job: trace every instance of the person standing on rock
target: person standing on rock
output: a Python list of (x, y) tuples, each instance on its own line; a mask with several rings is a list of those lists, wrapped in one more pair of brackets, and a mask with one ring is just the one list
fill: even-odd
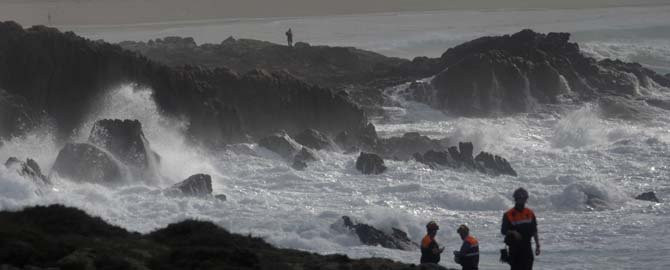
[(456, 262), (461, 265), (463, 270), (477, 270), (479, 261), (479, 253), (478, 240), (469, 234), (469, 228), (465, 225), (460, 225), (457, 230), (457, 232), (463, 241), (462, 245), (459, 251), (454, 252)]
[(292, 47), (293, 40), (293, 36), (291, 28), (290, 27), (286, 33), (285, 33), (287, 38), (287, 42), (289, 47)]
[(531, 243), (531, 238), (534, 238), (536, 246), (535, 253), (536, 257), (540, 255), (540, 245), (537, 227), (537, 221), (534, 213), (531, 209), (524, 207), (527, 201), (529, 196), (527, 191), (522, 188), (518, 188), (513, 195), (515, 202), (515, 206), (504, 213), (502, 221), (501, 232), (505, 237), (505, 244), (509, 246), (509, 262), (512, 270), (532, 270), (534, 258)]
[(444, 247), (440, 248), (438, 244), (435, 240), (435, 237), (439, 228), (439, 227), (435, 221), (430, 221), (426, 226), (427, 232), (426, 236), (422, 239), (421, 244), (421, 260), (420, 258), (421, 269), (445, 269), (438, 265), (440, 258), (440, 254), (444, 251)]

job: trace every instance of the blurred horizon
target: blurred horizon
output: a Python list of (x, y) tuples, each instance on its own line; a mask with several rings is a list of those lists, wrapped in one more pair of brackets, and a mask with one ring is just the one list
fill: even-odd
[(400, 12), (418, 12), (463, 9), (575, 9), (623, 6), (659, 5), (670, 5), (670, 0), (591, 0), (587, 1), (569, 0), (560, 1), (546, 0), (381, 0), (340, 0), (336, 1), (314, 0), (246, 0), (242, 2), (231, 0), (193, 0), (187, 2), (176, 0), (5, 0), (0, 0), (0, 21), (14, 20), (25, 26), (40, 24), (59, 26), (76, 25), (106, 25), (156, 23), (160, 22), (206, 20), (246, 18), (293, 17)]

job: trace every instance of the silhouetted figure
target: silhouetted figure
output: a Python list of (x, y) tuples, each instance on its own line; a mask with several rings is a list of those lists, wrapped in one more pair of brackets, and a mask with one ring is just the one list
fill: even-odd
[(536, 246), (535, 255), (540, 255), (540, 244), (537, 229), (537, 221), (534, 213), (531, 209), (524, 207), (529, 197), (527, 192), (524, 188), (519, 188), (514, 193), (515, 206), (506, 212), (503, 216), (501, 232), (505, 237), (505, 242), (509, 247), (509, 262), (512, 270), (531, 270), (533, 265), (534, 257), (530, 239), (534, 238)]
[(288, 46), (291, 47), (292, 47), (293, 40), (293, 36), (291, 28), (289, 28), (289, 30), (285, 33), (287, 37)]
[(436, 241), (435, 242), (435, 237), (439, 228), (435, 221), (430, 221), (426, 226), (427, 232), (426, 236), (422, 240), (421, 244), (421, 248), (420, 269), (446, 269), (438, 264), (440, 260), (440, 254), (444, 251), (444, 247), (440, 247)]
[(457, 232), (463, 241), (462, 245), (460, 250), (454, 252), (455, 257), (455, 261), (462, 266), (462, 270), (477, 270), (479, 262), (479, 253), (478, 240), (469, 233), (469, 228), (465, 225), (460, 225)]

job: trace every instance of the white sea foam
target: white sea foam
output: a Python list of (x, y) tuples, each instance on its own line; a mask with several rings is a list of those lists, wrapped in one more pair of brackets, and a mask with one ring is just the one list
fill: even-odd
[[(215, 155), (189, 146), (183, 136), (183, 121), (160, 116), (147, 90), (125, 85), (113, 89), (73, 139), (85, 141), (93, 121), (102, 118), (140, 119), (151, 148), (161, 155), (160, 174), (166, 178), (162, 183), (137, 182), (123, 187), (111, 188), (93, 184), (78, 184), (55, 178), (55, 188), (36, 194), (37, 187), (13, 171), (0, 166), (0, 209), (16, 209), (27, 205), (59, 203), (79, 207), (110, 222), (136, 231), (147, 232), (185, 218), (211, 220), (234, 232), (260, 236), (275, 245), (323, 253), (344, 253), (354, 257), (385, 257), (412, 263), (418, 262), (419, 253), (364, 246), (353, 235), (332, 230), (330, 226), (345, 214), (386, 231), (393, 227), (407, 231), (410, 239), (419, 242), (427, 220), (436, 220), (441, 226), (437, 241), (455, 250), (461, 241), (454, 232), (458, 224), (467, 223), (481, 244), (481, 269), (500, 269), (496, 252), (502, 246), (499, 226), (503, 210), (511, 206), (511, 192), (520, 185), (531, 192), (529, 206), (537, 213), (544, 253), (536, 258), (536, 269), (608, 269), (635, 268), (664, 269), (668, 267), (667, 250), (670, 203), (657, 204), (632, 200), (639, 193), (652, 190), (664, 201), (670, 200), (670, 134), (666, 131), (670, 113), (658, 109), (656, 117), (643, 123), (601, 117), (596, 105), (562, 106), (555, 112), (542, 112), (487, 119), (452, 116), (394, 95), (398, 107), (389, 108), (393, 116), (375, 122), (381, 136), (398, 136), (409, 131), (416, 131), (434, 138), (448, 138), (449, 142), (472, 141), (476, 148), (506, 157), (520, 177), (494, 177), (474, 172), (454, 170), (433, 170), (417, 162), (386, 161), (389, 171), (380, 175), (364, 176), (353, 168), (356, 155), (319, 151), (320, 160), (297, 172), (284, 160), (254, 144), (233, 145)], [(284, 27), (293, 26), (298, 40), (320, 43), (358, 46), (399, 56), (438, 55), (447, 47), (484, 34), (512, 33), (527, 27), (542, 31), (572, 31), (576, 40), (585, 40), (584, 51), (626, 59), (637, 59), (650, 66), (664, 66), (668, 36), (660, 31), (655, 38), (652, 28), (667, 24), (668, 6), (565, 11), (561, 10), (439, 12), (314, 18), (272, 19), (194, 26), (169, 25), (163, 32), (152, 28), (89, 30), (89, 37), (116, 39), (145, 39), (168, 35), (195, 36), (198, 42), (218, 42), (229, 35), (281, 41)], [(0, 149), (0, 162), (11, 156), (35, 158), (47, 172), (61, 146), (54, 143), (50, 132), (43, 130), (6, 141)], [(229, 201), (166, 197), (159, 190), (194, 173), (211, 173), (215, 193), (224, 193)], [(616, 39), (637, 32), (642, 33), (635, 42)], [(652, 95), (668, 95), (663, 89), (653, 89)], [(444, 258), (445, 266), (458, 267)]]

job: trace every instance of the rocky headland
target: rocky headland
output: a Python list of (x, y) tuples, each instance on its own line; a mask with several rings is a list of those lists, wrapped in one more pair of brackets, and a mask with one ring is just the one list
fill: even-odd
[(0, 268), (5, 269), (158, 269), (350, 269), (421, 269), (417, 265), (401, 263), (382, 258), (352, 259), (344, 255), (321, 255), (297, 250), (276, 248), (257, 236), (234, 234), (210, 222), (205, 221), (187, 220), (175, 223), (146, 234), (131, 232), (119, 227), (111, 225), (97, 217), (93, 217), (78, 209), (59, 205), (29, 207), (17, 212), (0, 211)]

